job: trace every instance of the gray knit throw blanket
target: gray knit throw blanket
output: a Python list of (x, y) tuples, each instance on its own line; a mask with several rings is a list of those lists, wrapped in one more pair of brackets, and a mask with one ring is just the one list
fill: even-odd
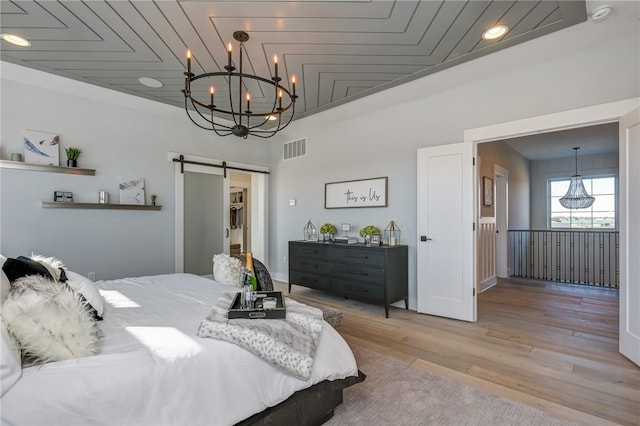
[(228, 319), (227, 314), (232, 301), (237, 293), (223, 293), (212, 308), (209, 314), (201, 323), (197, 331), (198, 337), (209, 337), (235, 344), (251, 352), (277, 368), (301, 380), (308, 380), (311, 375), (316, 350), (323, 323), (322, 312), (318, 309), (297, 302), (291, 299), (286, 298), (286, 319)]

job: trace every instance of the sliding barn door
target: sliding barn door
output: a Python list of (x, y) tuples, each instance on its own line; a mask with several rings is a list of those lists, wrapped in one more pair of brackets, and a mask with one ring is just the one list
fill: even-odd
[(185, 272), (200, 275), (211, 275), (213, 264), (212, 259), (214, 254), (229, 253), (230, 244), (229, 233), (230, 204), (229, 197), (230, 187), (229, 178), (224, 176), (223, 169), (185, 163), (183, 169), (177, 162), (175, 166), (176, 221), (175, 225), (176, 245), (176, 272)]
[(619, 145), (620, 217), (620, 290), (619, 351), (635, 363), (640, 365), (640, 262), (640, 220), (640, 175), (640, 109), (636, 109), (629, 114), (621, 118), (619, 123), (620, 135)]
[(460, 143), (419, 149), (417, 159), (418, 195), (417, 290), (417, 308), (418, 312), (470, 321), (476, 321), (475, 268), (475, 234), (474, 186), (473, 143)]

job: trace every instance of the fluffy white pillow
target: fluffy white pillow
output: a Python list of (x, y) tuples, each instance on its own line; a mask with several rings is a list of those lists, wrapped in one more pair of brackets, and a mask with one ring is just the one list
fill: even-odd
[(213, 256), (213, 270), (214, 280), (223, 284), (231, 285), (239, 287), (242, 287), (242, 281), (244, 269), (240, 260), (223, 253)]
[(61, 276), (61, 268), (65, 268), (63, 262), (58, 259), (54, 257), (50, 257), (36, 254), (32, 254), (30, 259), (39, 263), (45, 267), (56, 281), (59, 281)]
[(0, 396), (2, 396), (20, 379), (22, 370), (21, 361), (20, 349), (18, 348), (14, 338), (8, 333), (4, 321), (0, 321), (0, 361)]
[(38, 275), (33, 275), (20, 278), (13, 283), (13, 288), (2, 307), (2, 316), (10, 332), (16, 337), (25, 357), (36, 363), (58, 361), (92, 355), (99, 352), (99, 330), (96, 322), (79, 295), (69, 287), (55, 284), (50, 280)]
[(95, 310), (97, 314), (101, 317), (103, 316), (104, 308), (104, 301), (95, 283), (87, 278), (75, 272), (68, 270), (64, 270), (68, 280), (66, 283), (72, 288), (83, 295), (87, 301)]

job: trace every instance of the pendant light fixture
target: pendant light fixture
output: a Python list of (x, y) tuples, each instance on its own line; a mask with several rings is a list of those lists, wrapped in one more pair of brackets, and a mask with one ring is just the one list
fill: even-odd
[[(243, 67), (245, 48), (244, 43), (249, 40), (249, 34), (243, 31), (237, 31), (232, 35), (239, 44), (238, 69), (232, 63), (232, 46), (229, 42), (227, 49), (227, 63), (224, 67), (225, 71), (207, 72), (197, 75), (191, 72), (191, 64), (193, 57), (189, 49), (187, 53), (184, 95), (186, 113), (193, 123), (204, 129), (213, 131), (220, 136), (234, 135), (245, 139), (250, 135), (263, 138), (271, 137), (291, 123), (295, 111), (296, 93), (296, 81), (293, 75), (291, 79), (291, 85), (287, 88), (281, 83), (283, 79), (278, 74), (278, 57), (273, 57), (274, 76), (263, 77), (249, 73)], [(192, 84), (208, 80), (211, 84), (208, 93), (197, 93), (192, 90)], [(214, 96), (221, 87), (226, 88), (226, 102), (218, 106), (214, 104)], [(263, 98), (262, 107), (256, 102), (252, 105), (249, 87), (253, 88), (256, 98)], [(232, 96), (237, 87), (237, 97)], [(254, 106), (255, 110), (250, 109)]]
[(584, 186), (581, 175), (578, 174), (577, 150), (581, 147), (574, 147), (575, 155), (575, 173), (571, 178), (570, 185), (567, 192), (559, 201), (562, 206), (569, 209), (578, 209), (587, 208), (591, 206), (595, 200), (595, 197), (589, 195)]

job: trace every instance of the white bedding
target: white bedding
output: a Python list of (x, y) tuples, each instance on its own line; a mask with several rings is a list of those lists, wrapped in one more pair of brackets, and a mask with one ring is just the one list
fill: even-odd
[(198, 326), (222, 292), (229, 291), (232, 287), (190, 274), (172, 274), (101, 282), (98, 287), (105, 300), (104, 321), (99, 325), (104, 333), (102, 351), (96, 356), (24, 368), (21, 379), (0, 399), (1, 425), (121, 425), (222, 425), (233, 424), (285, 400), (295, 392), (327, 379), (332, 380), (357, 375), (357, 367), (352, 352), (346, 343), (332, 327), (325, 323), (322, 331), (311, 378), (307, 381), (302, 381), (284, 373), (244, 349), (232, 344), (209, 338), (200, 338), (195, 335)]

